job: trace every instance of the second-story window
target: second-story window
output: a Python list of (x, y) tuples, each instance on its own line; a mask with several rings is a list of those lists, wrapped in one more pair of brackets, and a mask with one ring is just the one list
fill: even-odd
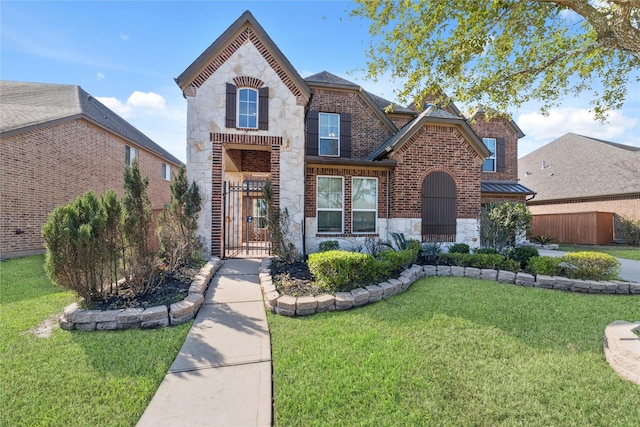
[(254, 129), (258, 128), (258, 90), (247, 88), (241, 88), (238, 92), (238, 128), (247, 128)]
[(491, 151), (491, 155), (486, 158), (482, 166), (482, 172), (496, 172), (496, 138), (481, 138), (486, 147)]
[(319, 113), (319, 137), (318, 154), (321, 156), (340, 156), (340, 114), (324, 113)]
[(125, 163), (128, 167), (133, 165), (133, 161), (137, 158), (137, 149), (133, 147), (127, 146), (125, 146)]

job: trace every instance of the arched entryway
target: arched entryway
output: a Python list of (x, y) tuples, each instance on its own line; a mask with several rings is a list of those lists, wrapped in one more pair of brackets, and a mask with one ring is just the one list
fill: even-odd
[(456, 236), (456, 183), (448, 173), (440, 171), (436, 171), (427, 175), (423, 182), (422, 191), (422, 240), (425, 242), (455, 242)]

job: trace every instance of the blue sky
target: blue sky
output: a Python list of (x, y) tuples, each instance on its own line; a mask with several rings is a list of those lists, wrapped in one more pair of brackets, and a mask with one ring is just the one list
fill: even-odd
[[(185, 162), (186, 103), (174, 79), (187, 67), (247, 9), (251, 11), (283, 53), (303, 77), (325, 70), (360, 84), (367, 90), (393, 101), (395, 82), (386, 79), (376, 83), (362, 79), (366, 62), (365, 52), (370, 40), (367, 22), (349, 18), (350, 3), (343, 1), (186, 2), (156, 1), (16, 2), (3, 0), (0, 4), (0, 78), (7, 80), (79, 85), (177, 157)], [(640, 146), (640, 82), (630, 83), (628, 99), (624, 109), (612, 112), (604, 125), (594, 121), (584, 99), (568, 98), (547, 117), (540, 116), (536, 102), (529, 104), (517, 111), (510, 111), (527, 136), (519, 142), (519, 156), (525, 155), (569, 131), (621, 143)]]

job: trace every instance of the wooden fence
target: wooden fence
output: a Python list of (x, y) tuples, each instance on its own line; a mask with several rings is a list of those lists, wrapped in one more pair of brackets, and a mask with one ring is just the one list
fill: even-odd
[(543, 236), (556, 238), (556, 242), (563, 243), (586, 244), (608, 244), (613, 243), (614, 213), (608, 212), (582, 212), (578, 213), (550, 214), (541, 214), (533, 216), (531, 236)]

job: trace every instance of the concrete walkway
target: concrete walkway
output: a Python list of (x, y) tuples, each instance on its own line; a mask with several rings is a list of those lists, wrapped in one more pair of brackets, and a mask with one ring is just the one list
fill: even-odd
[[(640, 261), (617, 258), (620, 262), (621, 266), (621, 270), (619, 276), (624, 280), (629, 282), (640, 283)], [(565, 254), (567, 252), (556, 250), (538, 249), (540, 256), (552, 256), (559, 257)]]
[(270, 426), (272, 418), (272, 395), (270, 338), (258, 275), (260, 260), (226, 260), (212, 280), (201, 307), (183, 346), (145, 412), (138, 423), (138, 427), (179, 426)]

